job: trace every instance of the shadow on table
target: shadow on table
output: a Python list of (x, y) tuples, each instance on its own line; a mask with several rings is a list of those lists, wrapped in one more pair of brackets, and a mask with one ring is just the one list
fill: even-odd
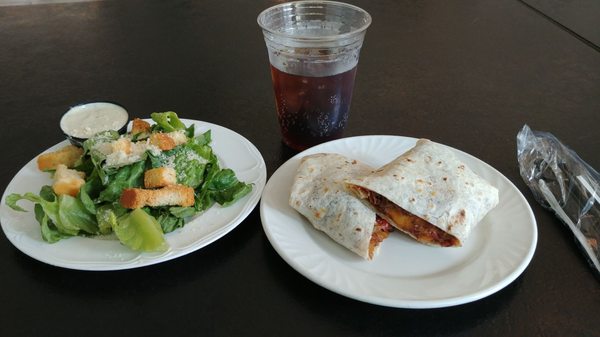
[(37, 261), (27, 256), (15, 249), (14, 259), (21, 269), (50, 293), (54, 293), (80, 296), (91, 300), (96, 299), (105, 300), (126, 298), (131, 295), (142, 296), (168, 290), (174, 287), (182, 287), (200, 285), (204, 282), (209, 283), (210, 275), (229, 261), (238, 258), (243, 252), (245, 246), (249, 244), (249, 238), (257, 233), (257, 229), (251, 224), (259, 221), (258, 206), (248, 217), (249, 221), (243, 222), (229, 233), (220, 239), (196, 251), (174, 259), (153, 265), (124, 270), (110, 271), (85, 271), (66, 269), (45, 264)]
[(418, 336), (451, 335), (473, 329), (484, 322), (491, 320), (497, 320), (496, 316), (509, 305), (521, 286), (521, 278), (517, 279), (510, 285), (496, 293), (477, 301), (453, 307), (430, 309), (405, 309), (385, 307), (361, 302), (339, 295), (319, 286), (307, 279), (284, 262), (274, 251), (266, 237), (264, 238), (265, 262), (285, 292), (284, 296), (290, 296), (287, 300), (297, 303), (303, 310), (299, 317), (307, 316), (316, 322), (327, 322), (327, 325), (340, 325), (333, 328), (339, 331), (351, 331), (362, 336), (375, 335), (380, 336), (397, 335), (401, 330), (405, 335)]

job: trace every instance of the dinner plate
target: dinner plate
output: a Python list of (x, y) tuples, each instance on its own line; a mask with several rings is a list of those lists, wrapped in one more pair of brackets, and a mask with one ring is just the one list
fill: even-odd
[(468, 154), (452, 148), (452, 152), (475, 172), (499, 189), (499, 204), (480, 223), (473, 231), (465, 244), (459, 248), (440, 248), (423, 245), (396, 230), (381, 245), (378, 255), (371, 261), (367, 261), (336, 243), (323, 233), (314, 229), (306, 219), (287, 204), (294, 177), (302, 157), (316, 153), (338, 153), (364, 162), (374, 167), (382, 166), (415, 145), (417, 139), (397, 136), (363, 136), (341, 139), (316, 146), (296, 155), (281, 166), (270, 178), (263, 192), (260, 209), (264, 231), (275, 250), (290, 266), (312, 281), (332, 291), (357, 300), (385, 306), (405, 308), (431, 308), (453, 306), (477, 300), (494, 293), (509, 284), (522, 273), (529, 263), (534, 253), (537, 241), (537, 227), (531, 208), (517, 188), (505, 177), (491, 166)]
[[(51, 184), (50, 175), (39, 171), (35, 159), (26, 164), (15, 176), (5, 190), (0, 207), (0, 223), (6, 236), (19, 250), (35, 259), (49, 264), (66, 268), (84, 270), (114, 270), (135, 268), (167, 261), (193, 252), (217, 240), (232, 230), (246, 218), (258, 203), (266, 181), (266, 168), (263, 157), (254, 145), (240, 134), (219, 125), (187, 119), (180, 119), (187, 125), (195, 124), (195, 130), (197, 135), (210, 129), (212, 137), (211, 145), (222, 167), (233, 169), (239, 180), (253, 184), (252, 192), (237, 202), (227, 207), (216, 205), (191, 220), (183, 227), (165, 235), (166, 240), (170, 247), (165, 253), (141, 253), (133, 251), (122, 245), (116, 238), (96, 237), (73, 237), (51, 244), (42, 240), (39, 223), (35, 220), (32, 202), (20, 201), (18, 204), (29, 211), (25, 213), (14, 211), (5, 204), (5, 197), (13, 193), (22, 194), (26, 192), (39, 193), (41, 186)], [(68, 144), (65, 140), (46, 151), (54, 151)]]

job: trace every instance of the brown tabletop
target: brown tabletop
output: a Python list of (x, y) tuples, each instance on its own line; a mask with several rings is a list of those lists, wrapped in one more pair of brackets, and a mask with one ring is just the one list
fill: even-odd
[[(534, 129), (552, 132), (595, 168), (600, 168), (600, 54), (596, 48), (530, 6), (516, 0), (417, 1), (356, 1), (352, 3), (366, 9), (373, 17), (362, 52), (346, 136), (371, 135), (395, 135), (430, 138), (473, 155), (490, 164), (517, 186), (531, 205), (537, 221), (539, 241), (531, 264), (514, 282), (490, 296), (471, 303), (446, 308), (415, 310), (384, 307), (352, 300), (314, 284), (289, 266), (274, 250), (263, 231), (258, 207), (232, 232), (207, 247), (177, 259), (152, 266), (113, 272), (86, 272), (50, 266), (26, 256), (4, 237), (0, 238), (0, 336), (53, 336), (166, 335), (233, 336), (239, 335), (296, 336), (599, 336), (600, 285), (567, 228), (550, 212), (539, 206), (518, 173), (515, 136), (525, 123)], [(0, 7), (0, 83), (2, 164), (0, 168), (0, 186), (4, 189), (21, 167), (42, 151), (64, 139), (57, 125), (66, 107), (83, 101), (108, 100), (123, 104), (133, 117), (146, 117), (153, 111), (176, 111), (181, 117), (211, 122), (237, 131), (257, 146), (266, 162), (268, 177), (295, 153), (280, 143), (266, 51), (256, 19), (259, 12), (277, 1), (186, 1), (122, 0), (62, 4)]]
[(600, 51), (600, 27), (597, 23), (600, 16), (600, 3), (593, 0), (532, 0), (521, 0), (526, 4), (565, 30), (569, 32), (594, 48)]

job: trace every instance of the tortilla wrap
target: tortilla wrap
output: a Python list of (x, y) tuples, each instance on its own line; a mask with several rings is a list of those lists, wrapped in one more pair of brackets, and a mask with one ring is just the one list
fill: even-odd
[(385, 227), (382, 233), (381, 223), (377, 223), (377, 216), (375, 212), (352, 194), (345, 187), (344, 182), (348, 179), (359, 176), (363, 176), (371, 172), (372, 168), (355, 160), (350, 159), (338, 154), (327, 154), (321, 153), (304, 157), (297, 171), (292, 188), (289, 201), (290, 205), (309, 220), (314, 227), (328, 235), (331, 239), (362, 257), (369, 260), (376, 254), (379, 244), (393, 228), (383, 219), (379, 219)]
[(416, 146), (379, 169), (366, 176), (351, 179), (347, 182), (349, 188), (371, 206), (394, 226), (421, 242), (436, 246), (461, 246), (473, 229), (498, 202), (498, 190), (476, 174), (462, 162), (458, 160), (449, 148), (425, 139), (417, 140)]

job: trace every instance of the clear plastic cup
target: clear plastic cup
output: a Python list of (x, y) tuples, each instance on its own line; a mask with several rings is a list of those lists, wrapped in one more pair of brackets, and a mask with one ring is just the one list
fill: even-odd
[(262, 28), (268, 51), (278, 118), (282, 136), (284, 143), (296, 150), (302, 150), (317, 144), (334, 139), (340, 138), (347, 123), (359, 56), (366, 31), (371, 22), (371, 16), (361, 8), (345, 3), (329, 1), (297, 1), (277, 5), (267, 9), (258, 16), (258, 24)]

